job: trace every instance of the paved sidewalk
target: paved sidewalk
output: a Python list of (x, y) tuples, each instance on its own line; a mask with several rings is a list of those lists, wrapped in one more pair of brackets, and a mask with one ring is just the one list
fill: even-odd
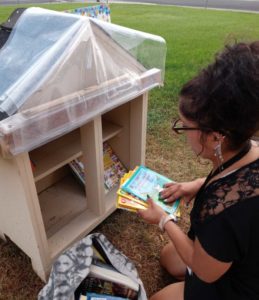
[[(109, 3), (135, 3), (139, 4), (144, 3), (168, 5), (184, 6), (193, 7), (213, 9), (234, 10), (252, 12), (259, 12), (259, 0), (139, 0), (141, 1), (133, 0), (109, 0)], [(95, 0), (46, 0), (0, 0), (0, 5), (12, 5), (33, 3), (37, 4), (38, 3), (56, 3), (60, 2), (75, 3), (82, 3), (83, 6), (86, 3), (97, 3), (97, 1)]]

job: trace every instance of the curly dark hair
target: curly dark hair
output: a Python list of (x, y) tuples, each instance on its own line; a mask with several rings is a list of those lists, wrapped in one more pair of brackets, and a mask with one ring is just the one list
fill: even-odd
[(200, 128), (209, 128), (213, 131), (219, 132), (225, 135), (228, 139), (230, 148), (237, 149), (253, 136), (259, 128), (259, 40), (249, 44), (245, 43), (239, 43), (225, 47), (224, 51), (216, 55), (215, 62), (205, 68), (196, 76), (184, 85), (180, 92), (180, 103), (179, 108), (181, 113), (188, 119), (197, 123)]

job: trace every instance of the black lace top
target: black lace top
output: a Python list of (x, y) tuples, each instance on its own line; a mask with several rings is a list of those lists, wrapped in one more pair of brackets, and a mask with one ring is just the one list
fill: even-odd
[(186, 279), (185, 300), (196, 299), (202, 300), (205, 299), (218, 299), (222, 300), (227, 299), (243, 300), (248, 299), (259, 299), (259, 159), (209, 184), (195, 201), (191, 214), (191, 225), (188, 235), (193, 241), (196, 236), (207, 253), (218, 260), (225, 262), (233, 262), (231, 268), (218, 280), (210, 285), (203, 282), (193, 274)]

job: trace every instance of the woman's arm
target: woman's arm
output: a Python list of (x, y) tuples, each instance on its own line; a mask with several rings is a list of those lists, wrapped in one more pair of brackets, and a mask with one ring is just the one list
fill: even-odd
[(169, 237), (172, 241), (178, 253), (187, 266), (202, 280), (208, 283), (212, 283), (221, 277), (231, 266), (232, 262), (227, 263), (218, 260), (209, 255), (203, 248), (198, 239), (196, 237), (194, 242), (188, 238), (186, 234), (182, 232), (178, 225), (172, 222), (167, 222), (164, 227)]
[[(185, 264), (202, 280), (206, 282), (212, 282), (220, 278), (230, 267), (232, 263), (227, 263), (219, 261), (214, 258), (207, 253), (202, 247), (200, 243), (196, 237), (194, 242), (182, 231), (178, 225), (173, 222), (168, 221), (164, 226), (164, 228), (168, 235), (170, 239), (173, 243), (179, 255)], [(143, 219), (149, 223), (154, 224), (159, 224), (160, 220), (166, 217), (167, 215), (161, 207), (154, 203), (152, 199), (148, 199), (149, 206), (147, 210), (140, 210), (138, 213)]]

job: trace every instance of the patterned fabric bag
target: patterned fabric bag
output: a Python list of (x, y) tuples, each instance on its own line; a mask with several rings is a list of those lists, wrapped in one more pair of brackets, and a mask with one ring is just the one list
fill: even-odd
[(74, 292), (83, 280), (88, 276), (93, 257), (93, 246), (98, 245), (100, 250), (102, 250), (101, 254), (105, 256), (116, 270), (129, 277), (135, 282), (139, 284), (138, 300), (147, 300), (146, 293), (142, 282), (138, 275), (137, 270), (132, 261), (123, 254), (112, 245), (103, 234), (98, 233), (94, 233), (87, 236), (75, 244), (69, 249), (62, 253), (53, 264), (49, 279), (47, 283), (43, 288), (38, 295), (38, 300), (74, 300)]

